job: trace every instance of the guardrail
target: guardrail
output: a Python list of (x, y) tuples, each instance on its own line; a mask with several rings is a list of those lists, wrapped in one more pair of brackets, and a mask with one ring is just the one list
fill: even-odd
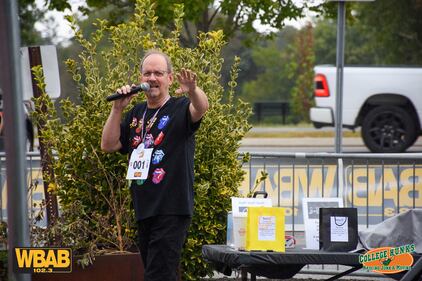
[[(246, 173), (244, 181), (240, 187), (240, 192), (245, 195), (254, 187), (256, 179), (264, 172), (268, 173), (267, 179), (259, 184), (258, 189), (266, 191), (273, 200), (273, 205), (286, 208), (286, 226), (293, 231), (302, 229), (302, 223), (301, 198), (306, 197), (341, 197), (344, 201), (344, 205), (358, 208), (359, 216), (359, 225), (367, 227), (410, 208), (422, 207), (422, 153), (390, 154), (312, 153), (252, 153), (250, 161), (242, 166)], [(40, 163), (40, 157), (38, 152), (27, 152), (28, 185), (30, 192), (29, 200), (38, 201), (44, 199)], [(0, 219), (6, 218), (5, 154), (0, 152)]]

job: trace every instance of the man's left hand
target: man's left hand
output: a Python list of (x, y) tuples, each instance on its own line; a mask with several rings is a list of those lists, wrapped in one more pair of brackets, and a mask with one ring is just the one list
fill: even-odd
[(196, 86), (196, 81), (197, 75), (193, 72), (190, 70), (182, 68), (180, 72), (176, 75), (177, 79), (178, 80), (180, 85), (178, 89), (174, 92), (177, 94), (181, 94), (186, 93), (190, 94), (195, 92)]

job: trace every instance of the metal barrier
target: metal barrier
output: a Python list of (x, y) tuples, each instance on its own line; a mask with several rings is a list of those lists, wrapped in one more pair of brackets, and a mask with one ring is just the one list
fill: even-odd
[(301, 201), (302, 197), (339, 197), (343, 198), (345, 206), (356, 207), (359, 213), (359, 224), (366, 227), (381, 222), (387, 218), (411, 208), (422, 207), (422, 153), (393, 154), (298, 153), (253, 153), (249, 162), (242, 167), (246, 172), (247, 178), (239, 190), (244, 195), (253, 188), (256, 180), (262, 172), (268, 173), (267, 179), (259, 184), (257, 189), (266, 191), (273, 200), (273, 205), (286, 208), (287, 226), (293, 231), (297, 230), (302, 222)]
[[(266, 191), (273, 200), (273, 205), (286, 208), (286, 227), (292, 231), (303, 230), (301, 203), (302, 197), (342, 197), (345, 205), (358, 208), (359, 216), (359, 224), (366, 227), (381, 222), (387, 218), (411, 208), (422, 207), (422, 154), (418, 153), (395, 154), (303, 153), (253, 153), (249, 162), (244, 164), (243, 168), (246, 173), (245, 179), (240, 188), (240, 192), (245, 195), (254, 187), (255, 181), (263, 171), (269, 174), (267, 179), (259, 184), (258, 189)], [(40, 155), (36, 152), (27, 152), (28, 181), (30, 206), (44, 199), (40, 163)], [(5, 154), (0, 152), (0, 219), (4, 219), (6, 215), (6, 187)]]
[[(44, 192), (42, 184), (42, 175), (40, 163), (40, 156), (39, 152), (27, 152), (27, 160), (28, 200), (28, 206), (32, 206), (41, 202), (44, 198)], [(4, 152), (0, 152), (0, 221), (7, 220), (7, 198), (6, 175), (6, 156)], [(30, 217), (34, 214), (33, 209), (30, 213)]]

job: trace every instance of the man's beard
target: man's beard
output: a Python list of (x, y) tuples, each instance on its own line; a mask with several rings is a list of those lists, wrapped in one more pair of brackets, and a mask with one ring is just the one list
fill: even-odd
[(159, 89), (157, 87), (156, 89), (148, 91), (147, 93), (146, 91), (146, 96), (149, 98), (155, 98), (161, 95), (161, 93)]

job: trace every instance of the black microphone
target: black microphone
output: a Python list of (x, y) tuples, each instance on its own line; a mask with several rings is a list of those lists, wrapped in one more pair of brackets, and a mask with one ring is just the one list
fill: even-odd
[(130, 92), (126, 94), (121, 94), (117, 93), (117, 92), (111, 95), (106, 98), (107, 101), (112, 101), (128, 97), (140, 91), (149, 91), (150, 87), (151, 86), (147, 83), (142, 83), (138, 85), (133, 87), (132, 87)]

